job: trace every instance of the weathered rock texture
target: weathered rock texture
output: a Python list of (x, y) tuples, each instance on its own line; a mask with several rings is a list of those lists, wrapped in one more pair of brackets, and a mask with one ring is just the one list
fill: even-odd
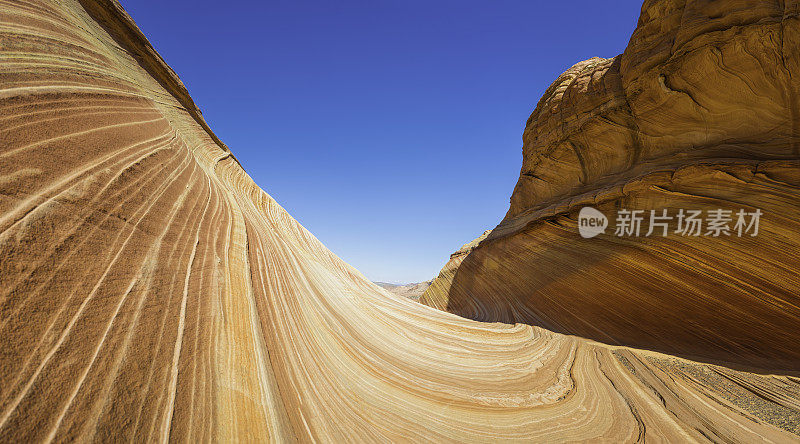
[[(604, 345), (522, 324), (478, 323), (388, 294), (329, 252), (251, 180), (225, 146), (214, 137), (181, 84), (117, 4), (109, 1), (0, 1), (0, 397), (0, 442), (79, 441), (388, 441), (605, 440), (615, 442), (648, 439), (740, 441), (787, 441), (798, 437), (800, 386), (794, 377), (749, 374), (654, 353)], [(792, 169), (770, 175), (750, 178), (773, 190), (791, 189)], [(768, 200), (786, 210), (793, 195), (773, 192)], [(565, 285), (571, 278), (563, 273), (549, 276)], [(651, 26), (670, 28), (669, 15)], [(498, 283), (498, 295), (517, 298)], [(587, 323), (597, 320), (587, 308)], [(587, 284), (575, 275), (575, 286)], [(553, 252), (568, 247), (554, 243)]]
[[(608, 343), (640, 347), (712, 361), (776, 371), (800, 370), (800, 156), (800, 21), (798, 1), (687, 1), (647, 0), (626, 52), (613, 59), (594, 58), (574, 65), (550, 86), (527, 122), (524, 133), (523, 166), (506, 217), (491, 233), (455, 254), (421, 302), (478, 320), (527, 323)], [(648, 237), (615, 237), (613, 229), (594, 239), (581, 239), (576, 228), (577, 211), (586, 204), (596, 207), (613, 219), (619, 209), (668, 210), (673, 216), (681, 209), (763, 210), (758, 236), (691, 237), (676, 235)]]

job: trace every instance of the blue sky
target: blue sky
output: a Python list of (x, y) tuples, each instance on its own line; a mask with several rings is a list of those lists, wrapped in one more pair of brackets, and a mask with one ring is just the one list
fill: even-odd
[(333, 251), (375, 281), (414, 282), (435, 277), (452, 252), (502, 220), (522, 163), (521, 138), (525, 122), (549, 83), (572, 64), (594, 56), (611, 57), (623, 52), (639, 14), (641, 1), (434, 1), (277, 1), (123, 0), (123, 5), (164, 58), (181, 77), (213, 130), (231, 149), (254, 180)]

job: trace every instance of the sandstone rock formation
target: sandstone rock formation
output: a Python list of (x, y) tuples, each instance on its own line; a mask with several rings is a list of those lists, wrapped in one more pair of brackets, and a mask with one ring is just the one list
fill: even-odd
[[(607, 345), (525, 324), (480, 323), (388, 294), (332, 254), (251, 180), (228, 149), (212, 133), (183, 86), (116, 2), (109, 0), (25, 0), (0, 3), (0, 397), (0, 442), (74, 441), (388, 441), (604, 440), (616, 442), (648, 439), (782, 442), (798, 438), (800, 384), (795, 376), (756, 375), (645, 351)], [(760, 165), (740, 192), (758, 186), (770, 190), (766, 204), (792, 209), (794, 170), (778, 158)], [(672, 16), (654, 17), (672, 3), (663, 0), (645, 8), (645, 27), (671, 32)], [(774, 224), (786, 240), (775, 247), (792, 247), (791, 226)], [(566, 234), (555, 232), (552, 252), (563, 251)], [(756, 255), (752, 267), (785, 267)], [(513, 296), (498, 282), (498, 308)], [(640, 59), (664, 45), (651, 38)], [(713, 174), (700, 177), (711, 191), (719, 179)], [(607, 255), (596, 261), (608, 272), (614, 271)], [(795, 333), (779, 324), (779, 332), (788, 340)], [(553, 282), (569, 282), (566, 274), (552, 274)], [(765, 353), (779, 351), (774, 343), (765, 341)], [(587, 322), (599, 322), (592, 310), (586, 309)], [(612, 255), (625, 255), (607, 240)], [(792, 282), (775, 282), (776, 292)], [(741, 146), (742, 158), (755, 155)], [(530, 254), (551, 248), (540, 244)], [(772, 156), (781, 157), (777, 141)], [(785, 128), (775, 127), (776, 141)], [(671, 88), (686, 88), (671, 79)], [(643, 148), (638, 159), (650, 159)], [(586, 285), (575, 273), (575, 285)], [(751, 17), (744, 9), (736, 17)]]
[[(523, 165), (506, 218), (488, 235), (456, 253), (421, 302), (478, 320), (527, 323), (612, 344), (627, 345), (731, 365), (782, 371), (800, 370), (800, 167), (800, 3), (796, 1), (647, 1), (626, 51), (614, 59), (594, 58), (574, 65), (551, 85), (530, 117), (524, 130)], [(576, 227), (577, 212), (587, 204), (612, 217), (621, 209), (666, 210), (674, 216), (681, 209), (763, 211), (758, 236), (685, 236), (617, 237), (612, 230), (596, 238), (582, 240)]]

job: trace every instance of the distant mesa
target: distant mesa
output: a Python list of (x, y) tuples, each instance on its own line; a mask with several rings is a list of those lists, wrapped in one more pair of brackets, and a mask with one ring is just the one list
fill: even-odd
[(408, 298), (416, 301), (425, 292), (432, 282), (432, 280), (417, 283), (397, 284), (382, 282), (374, 282), (379, 286), (389, 291), (394, 294)]

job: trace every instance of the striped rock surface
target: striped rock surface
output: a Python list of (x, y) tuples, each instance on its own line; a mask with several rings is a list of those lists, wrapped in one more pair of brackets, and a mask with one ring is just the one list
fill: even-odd
[[(523, 137), (523, 166), (505, 218), (495, 229), (455, 253), (420, 302), (477, 320), (526, 323), (611, 344), (634, 346), (706, 361), (773, 372), (800, 371), (800, 118), (800, 1), (686, 1), (646, 0), (636, 29), (624, 53), (613, 59), (594, 58), (574, 65), (550, 86), (528, 120)], [(678, 222), (673, 220), (667, 237), (660, 228), (647, 237), (650, 211), (675, 217), (682, 211), (730, 211), (732, 229), (740, 212), (762, 211), (758, 234), (710, 235), (706, 224), (697, 237), (675, 233)], [(601, 235), (587, 240), (578, 235), (577, 217), (584, 206), (592, 206), (608, 216), (611, 228)], [(616, 236), (615, 219), (620, 209), (644, 211), (641, 236)]]
[(795, 376), (748, 373), (653, 352), (603, 344), (525, 324), (480, 323), (388, 294), (330, 252), (252, 181), (225, 145), (214, 136), (184, 87), (116, 2), (105, 0), (1, 0), (0, 5), (0, 399), (0, 442), (129, 441), (391, 441), (604, 440), (615, 442), (647, 439), (782, 442), (796, 440), (800, 421), (800, 382)]

